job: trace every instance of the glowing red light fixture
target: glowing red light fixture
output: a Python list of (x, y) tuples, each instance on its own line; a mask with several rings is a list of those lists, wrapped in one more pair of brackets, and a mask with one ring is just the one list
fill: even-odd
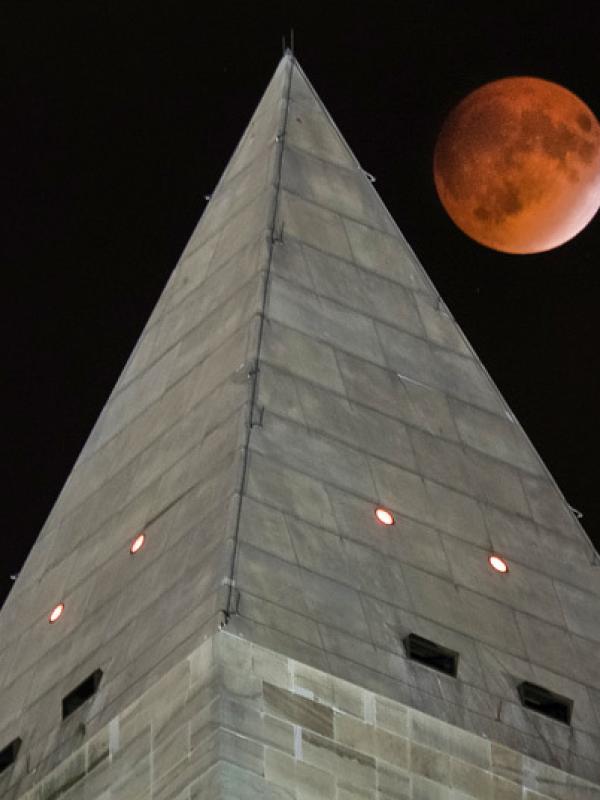
[(58, 621), (58, 619), (62, 616), (64, 609), (64, 603), (61, 602), (54, 607), (50, 613), (48, 619), (49, 623), (52, 624)]
[(130, 542), (130, 553), (135, 554), (139, 552), (142, 548), (145, 542), (145, 538), (146, 538), (144, 533), (140, 533)]
[(392, 526), (395, 522), (393, 514), (388, 510), (382, 507), (377, 507), (374, 513), (377, 520), (380, 524), (386, 526)]
[(491, 554), (488, 558), (488, 562), (494, 571), (503, 574), (507, 573), (509, 570), (508, 563), (500, 556), (496, 554)]

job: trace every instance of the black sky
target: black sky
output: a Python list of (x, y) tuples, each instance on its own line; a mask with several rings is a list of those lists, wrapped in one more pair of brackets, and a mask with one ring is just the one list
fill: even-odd
[(19, 1), (0, 7), (2, 99), (2, 337), (4, 355), (3, 510), (0, 603), (33, 542), (187, 240), (279, 60), (282, 34), (294, 26), (297, 57), (365, 169), (376, 175), (379, 192), (572, 505), (584, 512), (583, 525), (600, 548), (600, 501), (596, 486), (599, 386), (596, 347), (599, 294), (600, 218), (570, 243), (550, 253), (524, 257), (503, 255), (483, 248), (466, 238), (446, 217), (436, 197), (431, 176), (432, 146), (445, 115), (466, 93), (485, 82), (508, 75), (529, 74), (561, 83), (581, 97), (600, 117), (600, 4), (573, 3), (349, 2), (334, 7), (325, 3), (210, 3), (200, 0), (54, 2)]

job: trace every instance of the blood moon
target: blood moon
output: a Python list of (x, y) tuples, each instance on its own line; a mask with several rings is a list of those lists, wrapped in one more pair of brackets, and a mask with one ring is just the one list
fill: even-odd
[(555, 248), (578, 234), (590, 221), (600, 206), (600, 125), (593, 113), (578, 97), (558, 84), (532, 77), (510, 77), (486, 84), (465, 97), (446, 118), (437, 141), (434, 156), (434, 179), (439, 198), (450, 217), (463, 232), (481, 244), (506, 253), (537, 253)]

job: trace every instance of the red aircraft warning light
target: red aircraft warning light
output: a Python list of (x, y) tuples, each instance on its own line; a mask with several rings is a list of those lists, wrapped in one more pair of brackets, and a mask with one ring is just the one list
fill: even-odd
[(374, 513), (377, 520), (380, 524), (386, 526), (392, 526), (395, 522), (393, 514), (385, 508), (381, 507), (377, 507)]
[(488, 562), (494, 571), (503, 574), (508, 573), (509, 569), (508, 564), (505, 559), (500, 556), (496, 554), (491, 554), (488, 558)]
[(64, 609), (64, 603), (61, 602), (54, 607), (50, 613), (48, 619), (49, 623), (52, 624), (58, 621), (58, 619), (62, 616)]
[(144, 533), (140, 533), (130, 542), (130, 553), (134, 555), (139, 552), (142, 548), (145, 542), (145, 538), (146, 538)]

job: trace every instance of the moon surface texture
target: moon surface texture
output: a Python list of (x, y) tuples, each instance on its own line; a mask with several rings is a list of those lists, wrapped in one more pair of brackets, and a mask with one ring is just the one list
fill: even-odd
[(468, 95), (451, 112), (442, 126), (434, 152), (434, 179), (439, 198), (450, 217), (463, 232), (481, 244), (502, 252), (523, 254), (547, 251), (573, 238), (589, 223), (600, 207), (600, 124), (588, 106), (575, 95), (557, 84), (533, 77), (511, 77), (488, 83)]

